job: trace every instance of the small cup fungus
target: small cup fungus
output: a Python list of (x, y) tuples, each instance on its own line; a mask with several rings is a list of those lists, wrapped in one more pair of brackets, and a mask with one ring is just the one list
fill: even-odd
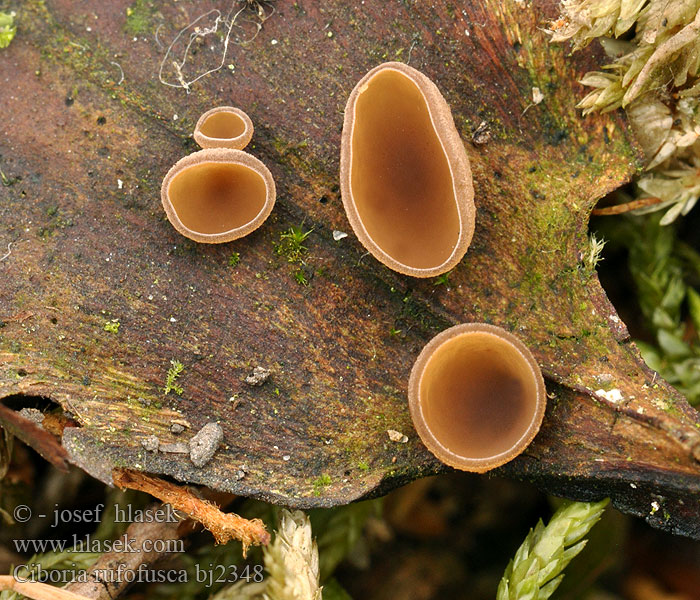
[(455, 326), (442, 332), (430, 341), (421, 352), (411, 372), (409, 384), (409, 408), (416, 429), (425, 446), (443, 462), (455, 468), (467, 471), (484, 472), (506, 463), (522, 452), (534, 438), (543, 420), (546, 404), (545, 386), (540, 369), (527, 347), (514, 336), (501, 328), (486, 324), (470, 323)]
[(195, 127), (194, 136), (195, 141), (203, 148), (227, 148), (241, 150), (247, 146), (252, 137), (254, 129), (252, 121), (244, 111), (234, 107), (222, 106), (207, 111), (200, 117)]
[(416, 277), (431, 277), (447, 272), (462, 259), (472, 239), (475, 217), (472, 177), (467, 156), (447, 103), (434, 83), (420, 72), (402, 63), (388, 62), (375, 67), (360, 80), (351, 93), (346, 106), (341, 144), (340, 177), (343, 203), (351, 225), (360, 241), (378, 260), (398, 272)]
[(223, 243), (245, 236), (260, 226), (269, 215), (275, 203), (276, 191), (274, 180), (270, 172), (263, 163), (251, 155), (240, 150), (224, 148), (211, 148), (196, 152), (179, 160), (169, 171), (163, 181), (161, 191), (162, 203), (170, 223), (183, 235), (198, 242), (211, 243)]

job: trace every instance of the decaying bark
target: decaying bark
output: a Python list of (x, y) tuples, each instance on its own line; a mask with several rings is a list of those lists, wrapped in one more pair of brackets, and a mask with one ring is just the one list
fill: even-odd
[[(533, 481), (545, 489), (580, 500), (611, 496), (615, 505), (665, 529), (700, 538), (699, 416), (677, 393), (646, 368), (587, 261), (587, 218), (597, 199), (623, 183), (640, 167), (638, 153), (620, 113), (581, 118), (574, 106), (583, 93), (576, 80), (604, 60), (592, 47), (571, 57), (565, 47), (548, 44), (542, 25), (557, 14), (554, 2), (405, 3), (280, 0), (253, 42), (231, 45), (224, 68), (192, 84), (191, 93), (159, 84), (156, 74), (166, 46), (179, 30), (210, 8), (207, 2), (164, 3), (129, 18), (119, 2), (76, 3), (71, 0), (26, 1), (18, 15), (18, 35), (0, 59), (1, 122), (0, 248), (12, 242), (11, 253), (0, 264), (0, 397), (44, 396), (59, 404), (81, 426), (64, 428), (62, 443), (69, 460), (108, 483), (116, 465), (300, 507), (328, 506), (382, 493), (411, 480), (444, 470), (413, 433), (405, 399), (409, 371), (421, 347), (438, 331), (462, 321), (486, 321), (508, 328), (528, 344), (547, 376), (550, 399), (543, 429), (526, 452), (500, 472)], [(471, 250), (442, 286), (397, 275), (367, 256), (353, 235), (336, 241), (333, 231), (349, 231), (338, 191), (338, 153), (343, 106), (355, 82), (370, 68), (386, 60), (403, 60), (427, 74), (447, 97), (472, 164), (478, 221)], [(272, 218), (250, 237), (222, 246), (200, 246), (179, 236), (165, 220), (158, 198), (159, 182), (172, 164), (194, 148), (189, 135), (200, 113), (221, 103), (241, 106), (257, 127), (250, 151), (266, 163), (276, 178), (279, 196)], [(155, 435), (163, 445), (184, 442), (210, 420), (224, 428), (224, 445), (207, 466), (198, 469), (185, 454), (146, 451), (140, 442)], [(293, 225), (310, 231), (304, 264), (292, 264), (275, 250), (281, 234)], [(220, 62), (208, 42), (195, 46), (188, 72), (204, 72)], [(171, 359), (182, 362), (182, 395), (162, 392)], [(271, 369), (272, 375), (259, 387), (244, 383), (256, 366)], [(33, 428), (23, 438), (40, 450), (42, 441)], [(389, 429), (408, 435), (407, 444), (391, 442)], [(191, 426), (177, 435), (169, 429), (177, 420)], [(309, 286), (298, 285), (293, 274), (300, 269)], [(532, 88), (538, 88), (545, 98), (534, 106)]]

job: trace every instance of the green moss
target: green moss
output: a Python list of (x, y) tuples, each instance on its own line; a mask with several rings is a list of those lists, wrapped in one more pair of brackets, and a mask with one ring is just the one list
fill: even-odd
[(296, 282), (300, 285), (304, 286), (308, 286), (309, 284), (308, 278), (307, 278), (305, 273), (304, 273), (303, 269), (297, 269), (294, 273), (293, 275)]
[(113, 319), (110, 321), (106, 321), (104, 324), (103, 329), (108, 332), (116, 334), (119, 331), (120, 323), (118, 319)]
[(299, 263), (308, 252), (308, 248), (304, 244), (304, 242), (312, 232), (313, 230), (304, 231), (302, 226), (291, 226), (289, 229), (281, 233), (279, 240), (274, 246), (276, 254), (285, 257), (289, 263)]
[[(420, 302), (413, 297), (412, 293), (408, 292), (402, 299), (402, 308), (395, 324), (392, 328), (392, 331), (398, 332), (403, 329), (410, 329), (410, 326), (417, 323), (423, 331), (439, 331), (448, 328), (452, 323), (448, 322), (445, 318), (436, 315), (422, 302)], [(403, 327), (404, 322), (407, 325)]]
[(332, 481), (329, 475), (324, 473), (315, 480), (314, 479), (313, 484), (314, 496), (320, 496), (324, 488), (330, 485)]
[(163, 389), (164, 395), (168, 394), (173, 391), (180, 396), (183, 392), (182, 387), (177, 384), (176, 381), (181, 375), (184, 370), (184, 365), (180, 362), (174, 359), (170, 359), (171, 366), (167, 372), (165, 385)]
[(132, 35), (144, 34), (149, 32), (152, 17), (155, 11), (152, 3), (144, 0), (135, 0), (130, 7), (126, 8), (126, 17), (125, 30)]
[(0, 12), (0, 49), (8, 47), (16, 33), (16, 27), (14, 23), (15, 12), (8, 13)]
[(433, 284), (435, 286), (445, 285), (445, 286), (449, 285), (449, 278), (452, 272), (452, 270), (442, 274), (435, 278), (435, 280)]
[(313, 274), (313, 270), (304, 260), (308, 253), (308, 249), (304, 243), (313, 230), (304, 231), (303, 224), (299, 226), (292, 226), (280, 234), (278, 242), (273, 243), (275, 255), (284, 257), (288, 263), (294, 264), (299, 266), (292, 272), (292, 276), (297, 283), (302, 286), (309, 286), (309, 277)]
[(9, 187), (22, 180), (20, 177), (7, 177), (4, 172), (0, 168), (0, 181), (4, 187)]

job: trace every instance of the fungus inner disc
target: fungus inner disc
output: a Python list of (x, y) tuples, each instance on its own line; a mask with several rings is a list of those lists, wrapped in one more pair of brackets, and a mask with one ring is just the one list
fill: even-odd
[(385, 69), (372, 76), (356, 99), (352, 141), (351, 188), (353, 201), (359, 217), (372, 240), (387, 254), (399, 263), (418, 269), (438, 267), (449, 259), (459, 239), (460, 223), (449, 162), (432, 122), (428, 105), (419, 87), (405, 74), (393, 69)]
[(456, 336), (438, 347), (426, 364), (420, 387), (420, 403), (427, 427), (441, 444), (456, 455), (471, 458), (490, 458), (507, 451), (519, 441), (529, 428), (536, 412), (537, 396), (537, 384), (530, 365), (517, 349), (494, 335), (478, 332)]
[(241, 227), (254, 220), (264, 207), (267, 195), (267, 188), (263, 177), (251, 168), (241, 164), (208, 162), (193, 165), (184, 169), (173, 178), (168, 189), (169, 197), (175, 212), (183, 225), (193, 231), (205, 234), (219, 234)]
[(231, 139), (236, 138), (243, 134), (246, 127), (245, 123), (241, 117), (233, 112), (223, 111), (218, 111), (206, 118), (199, 129), (202, 134), (210, 138), (223, 139)]

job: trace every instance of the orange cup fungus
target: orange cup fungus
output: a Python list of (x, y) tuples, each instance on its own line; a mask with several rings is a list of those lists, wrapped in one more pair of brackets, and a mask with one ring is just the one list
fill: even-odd
[[(241, 149), (249, 142), (253, 128), (249, 118), (243, 111), (228, 107), (223, 107), (206, 112), (200, 119), (195, 130), (195, 138), (204, 149), (182, 158), (167, 173), (161, 186), (161, 199), (168, 219), (179, 233), (198, 242), (209, 243), (223, 243), (245, 236), (259, 227), (271, 213), (276, 197), (276, 189), (274, 180), (269, 170), (261, 161)], [(237, 124), (225, 121), (232, 115), (241, 122)]]
[(520, 454), (534, 438), (543, 420), (546, 404), (545, 384), (539, 366), (526, 346), (513, 335), (499, 327), (486, 324), (470, 323), (455, 326), (439, 334), (426, 345), (415, 362), (409, 381), (409, 409), (416, 429), (425, 446), (441, 461), (457, 469), (475, 472), (484, 472), (504, 464)]
[(419, 71), (402, 63), (388, 62), (375, 67), (360, 80), (351, 93), (346, 106), (341, 144), (340, 178), (343, 203), (351, 225), (359, 240), (372, 255), (391, 269), (415, 277), (437, 276), (451, 270), (464, 256), (473, 236), (475, 217), (474, 193), (469, 161), (447, 103), (434, 83)]
[(203, 148), (228, 148), (241, 150), (246, 147), (252, 138), (254, 129), (252, 121), (246, 113), (235, 107), (222, 106), (207, 111), (200, 117), (195, 127), (194, 136), (195, 141)]

